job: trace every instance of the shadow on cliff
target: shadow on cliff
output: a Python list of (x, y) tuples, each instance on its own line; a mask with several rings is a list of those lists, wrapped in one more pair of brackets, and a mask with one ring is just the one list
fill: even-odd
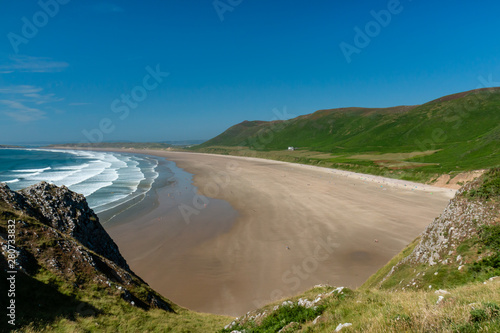
[[(7, 294), (10, 288), (10, 284), (7, 278), (13, 276), (6, 271), (7, 263), (4, 257), (0, 255), (0, 281), (2, 296), (0, 299), (0, 307), (2, 309), (2, 317), (0, 328), (1, 332), (22, 328), (32, 323), (37, 327), (42, 327), (46, 324), (53, 322), (58, 318), (65, 318), (69, 320), (73, 320), (77, 317), (87, 317), (97, 315), (99, 311), (91, 305), (85, 302), (78, 301), (75, 297), (63, 294), (57, 290), (57, 288), (39, 281), (19, 270), (15, 275), (15, 297), (9, 298)], [(11, 299), (15, 299), (15, 327), (7, 322), (12, 319), (6, 316), (10, 310), (7, 308)]]

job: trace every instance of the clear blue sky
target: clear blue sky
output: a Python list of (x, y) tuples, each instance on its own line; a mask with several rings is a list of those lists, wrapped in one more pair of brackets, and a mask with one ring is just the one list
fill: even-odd
[[(313, 112), (319, 109), (353, 106), (378, 107), (422, 103), (444, 95), (485, 86), (500, 86), (500, 3), (496, 1), (452, 1), (402, 0), (398, 6), (397, 1), (333, 1), (195, 0), (129, 1), (41, 0), (49, 5), (44, 10), (37, 1), (0, 1), (0, 143), (40, 141), (69, 142), (86, 141), (85, 130), (91, 139), (145, 141), (209, 139), (242, 120), (270, 120), (277, 117), (273, 110), (279, 110), (280, 116), (290, 117)], [(369, 41), (356, 35), (360, 29), (365, 35), (368, 27)], [(155, 79), (149, 74), (158, 68), (163, 74)], [(384, 11), (377, 24), (371, 12), (379, 13)], [(347, 46), (351, 47), (347, 59), (344, 54)], [(127, 103), (121, 96), (131, 96)]]

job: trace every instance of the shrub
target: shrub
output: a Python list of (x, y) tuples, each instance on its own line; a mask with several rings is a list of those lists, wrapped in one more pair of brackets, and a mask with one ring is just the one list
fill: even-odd
[(480, 232), (479, 235), (482, 242), (487, 246), (494, 249), (499, 250), (500, 250), (500, 225), (485, 225), (480, 228)]
[(471, 322), (480, 322), (488, 320), (488, 316), (487, 312), (483, 309), (474, 309), (470, 311), (471, 318)]
[(474, 309), (470, 311), (471, 318), (470, 321), (474, 323), (477, 323), (494, 319), (499, 316), (500, 312), (500, 307), (495, 303), (483, 303), (483, 307), (480, 309)]
[(318, 315), (322, 314), (326, 307), (323, 305), (316, 306), (312, 308), (307, 308), (303, 306), (295, 305), (286, 305), (281, 307), (267, 316), (258, 327), (254, 322), (250, 322), (243, 325), (238, 325), (230, 329), (225, 329), (220, 332), (232, 332), (233, 330), (244, 331), (248, 333), (268, 333), (277, 332), (291, 322), (303, 323), (315, 319)]
[(489, 169), (489, 171), (483, 175), (484, 179), (481, 185), (476, 189), (472, 189), (464, 194), (470, 198), (479, 198), (487, 200), (491, 198), (500, 196), (500, 168)]

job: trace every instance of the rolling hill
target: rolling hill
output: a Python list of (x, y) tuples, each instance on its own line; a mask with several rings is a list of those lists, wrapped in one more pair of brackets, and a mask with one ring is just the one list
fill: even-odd
[[(370, 173), (413, 179), (420, 173), (426, 180), (445, 173), (481, 169), (500, 165), (500, 88), (485, 88), (442, 97), (424, 104), (415, 106), (401, 106), (385, 108), (346, 108), (323, 110), (284, 121), (245, 121), (230, 128), (221, 134), (202, 144), (191, 148), (196, 151), (264, 157), (302, 163), (315, 164)], [(282, 153), (290, 146), (298, 148), (292, 153)], [(318, 153), (322, 153), (321, 157), (317, 158)], [(404, 170), (399, 173), (393, 170)]]
[[(34, 332), (170, 332), (338, 332), (497, 332), (500, 328), (500, 215), (500, 167), (488, 171), (472, 182), (465, 185), (450, 202), (440, 217), (436, 218), (414, 241), (355, 291), (341, 286), (319, 285), (297, 296), (279, 300), (237, 318), (198, 313), (179, 307), (153, 290), (138, 276), (133, 273), (114, 242), (100, 225), (98, 217), (88, 206), (84, 197), (65, 188), (43, 183), (15, 192), (0, 184), (0, 274), (7, 297), (0, 298), (0, 305), (9, 311), (0, 325), (1, 331)], [(15, 305), (14, 310), (8, 310), (13, 299)]]

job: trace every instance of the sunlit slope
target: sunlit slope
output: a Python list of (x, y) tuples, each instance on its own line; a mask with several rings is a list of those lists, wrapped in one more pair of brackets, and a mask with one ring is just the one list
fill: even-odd
[(428, 171), (434, 170), (440, 172), (457, 169), (464, 170), (491, 167), (500, 163), (500, 88), (491, 88), (471, 91), (448, 96), (417, 106), (402, 106), (387, 108), (348, 108), (324, 110), (285, 121), (264, 122), (260, 121), (246, 121), (236, 125), (214, 138), (194, 148), (199, 150), (217, 146), (234, 147), (239, 146), (261, 151), (273, 151), (284, 150), (291, 146), (306, 150), (332, 153), (332, 162), (341, 162), (340, 155), (344, 158), (361, 153), (415, 153), (427, 151), (436, 151), (435, 153), (417, 157), (405, 156), (406, 161), (433, 164), (425, 165)]

